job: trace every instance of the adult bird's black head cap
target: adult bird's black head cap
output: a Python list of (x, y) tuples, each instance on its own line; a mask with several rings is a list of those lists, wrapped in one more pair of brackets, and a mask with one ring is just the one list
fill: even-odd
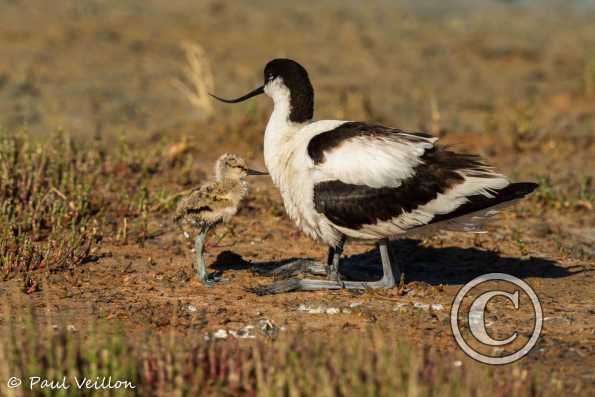
[(257, 88), (247, 94), (235, 99), (224, 99), (211, 94), (211, 96), (220, 101), (227, 103), (239, 103), (258, 95), (265, 93), (274, 99), (283, 89), (288, 89), (290, 96), (291, 114), (290, 112), (289, 119), (294, 122), (303, 122), (312, 119), (313, 115), (314, 99), (314, 92), (307, 72), (304, 67), (295, 61), (288, 59), (279, 58), (271, 61), (265, 66), (264, 73), (264, 85)]

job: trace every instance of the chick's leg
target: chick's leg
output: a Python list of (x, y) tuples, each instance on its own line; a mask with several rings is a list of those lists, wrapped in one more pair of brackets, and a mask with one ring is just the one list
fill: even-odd
[(207, 273), (205, 260), (204, 259), (204, 248), (206, 237), (209, 231), (214, 225), (210, 225), (202, 229), (198, 234), (195, 239), (196, 263), (196, 269), (197, 275), (199, 279), (204, 285), (209, 286), (215, 283), (223, 281), (227, 281), (228, 280), (217, 275)]
[(211, 227), (206, 227), (199, 232), (195, 239), (196, 268), (198, 279), (204, 284), (209, 284), (204, 257), (204, 246), (207, 234)]

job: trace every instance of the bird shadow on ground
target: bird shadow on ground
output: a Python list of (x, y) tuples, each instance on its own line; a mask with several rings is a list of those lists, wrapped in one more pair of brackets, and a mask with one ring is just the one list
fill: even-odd
[(240, 255), (232, 251), (227, 250), (220, 253), (209, 267), (214, 270), (218, 271), (237, 270), (271, 270), (277, 267), (298, 259), (314, 259), (312, 258), (288, 258), (278, 261), (271, 261), (253, 262), (247, 261)]
[[(446, 247), (430, 247), (422, 246), (419, 240), (404, 239), (391, 242), (391, 247), (395, 257), (393, 261), (405, 272), (405, 282), (420, 281), (433, 285), (456, 285), (463, 284), (480, 275), (491, 273), (503, 273), (513, 275), (520, 278), (536, 277), (545, 278), (557, 278), (566, 277), (585, 271), (581, 266), (565, 267), (550, 259), (538, 257), (523, 258), (502, 256), (495, 252), (472, 248)], [(379, 254), (375, 248), (365, 253), (354, 255), (345, 259), (343, 269), (345, 276), (369, 274), (370, 279), (379, 279), (382, 274)]]
[[(488, 273), (503, 273), (513, 275), (520, 278), (536, 277), (545, 278), (559, 278), (566, 277), (586, 271), (581, 266), (565, 267), (550, 259), (538, 257), (523, 258), (502, 256), (495, 252), (472, 248), (446, 247), (430, 247), (422, 246), (419, 240), (404, 239), (391, 242), (391, 247), (395, 257), (393, 261), (405, 272), (405, 282), (419, 281), (434, 285), (456, 285), (463, 284), (480, 275)], [(366, 252), (342, 258), (340, 268), (340, 272), (344, 280), (371, 281), (381, 279), (382, 271), (378, 250), (374, 248)], [(248, 262), (239, 255), (230, 251), (223, 251), (210, 268), (220, 271), (233, 270), (270, 270), (298, 258), (288, 258), (280, 261)]]

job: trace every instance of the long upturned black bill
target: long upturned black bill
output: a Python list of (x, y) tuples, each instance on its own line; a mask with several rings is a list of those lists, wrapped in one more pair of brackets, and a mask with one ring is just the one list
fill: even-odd
[(242, 102), (250, 98), (264, 93), (264, 86), (262, 86), (241, 97), (234, 99), (224, 99), (216, 96), (212, 94), (208, 94), (218, 100), (222, 102), (229, 103), (237, 103)]
[(251, 176), (268, 175), (268, 172), (264, 172), (252, 169), (246, 169), (247, 175)]

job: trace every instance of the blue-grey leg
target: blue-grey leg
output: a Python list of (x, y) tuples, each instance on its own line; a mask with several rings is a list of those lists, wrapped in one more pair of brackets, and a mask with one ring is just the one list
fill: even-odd
[[(331, 280), (297, 279), (289, 279), (280, 281), (261, 287), (253, 288), (252, 291), (259, 295), (266, 295), (300, 290), (305, 291), (329, 289), (380, 289), (391, 288), (395, 286), (395, 279), (389, 251), (388, 239), (383, 239), (378, 244), (383, 270), (383, 276), (380, 280), (371, 282)], [(397, 271), (399, 267), (394, 267)]]
[(340, 280), (339, 268), (340, 260), (343, 250), (346, 239), (343, 235), (339, 243), (336, 247), (329, 247), (329, 256), (327, 260), (329, 266), (329, 270), (328, 279), (334, 281), (339, 282)]
[(197, 275), (200, 281), (204, 284), (208, 284), (208, 280), (205, 261), (204, 258), (204, 245), (205, 241), (209, 228), (207, 227), (199, 232), (195, 239), (195, 252), (197, 260), (196, 261), (196, 269)]
[(397, 262), (395, 253), (390, 244), (390, 242), (387, 238), (386, 242), (387, 244), (389, 258), (396, 283), (397, 285), (400, 281), (402, 276), (405, 272), (404, 264), (399, 264), (399, 262)]
[(196, 261), (196, 268), (197, 276), (202, 283), (207, 286), (210, 286), (214, 283), (225, 280), (218, 277), (213, 277), (208, 274), (206, 268), (206, 264), (204, 258), (204, 244), (208, 233), (212, 226), (207, 226), (199, 232), (195, 239), (195, 251), (197, 260)]

